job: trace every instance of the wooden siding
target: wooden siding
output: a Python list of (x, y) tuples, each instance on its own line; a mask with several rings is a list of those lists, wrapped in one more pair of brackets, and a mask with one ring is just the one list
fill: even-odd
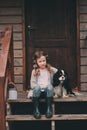
[(79, 0), (79, 6), (80, 20), (79, 18), (80, 22), (80, 73), (81, 71), (80, 75), (81, 79), (80, 77), (81, 86), (81, 90), (83, 91), (87, 91), (87, 0)]
[(13, 45), (14, 51), (13, 49), (14, 53), (14, 81), (18, 87), (17, 87), (19, 91), (23, 89), (24, 79), (24, 71), (23, 73), (24, 68), (22, 67), (24, 67), (23, 56), (23, 0), (14, 0), (16, 1), (10, 0), (0, 0), (0, 32), (4, 32), (3, 31), (8, 24), (13, 25)]
[[(23, 29), (24, 31), (23, 24), (23, 18), (24, 14), (23, 9), (23, 0), (16, 0), (14, 1), (10, 0), (0, 0), (0, 32), (3, 32), (4, 28), (8, 25), (10, 24), (13, 25), (13, 38), (14, 56), (14, 80), (18, 87), (18, 90), (22, 90), (24, 82), (25, 72), (24, 74), (24, 69), (25, 63), (24, 65), (25, 60), (24, 55), (24, 49), (23, 51), (24, 45), (24, 34)], [(80, 25), (79, 24), (80, 32), (80, 43), (79, 41), (80, 47), (80, 79), (81, 86), (80, 86), (82, 91), (87, 91), (87, 36), (86, 38), (87, 34), (87, 0), (79, 0), (79, 11), (78, 11), (80, 15), (79, 17)]]

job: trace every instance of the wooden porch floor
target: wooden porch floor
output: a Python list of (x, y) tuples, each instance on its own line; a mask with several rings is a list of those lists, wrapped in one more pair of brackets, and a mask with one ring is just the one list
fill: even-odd
[[(87, 92), (75, 92), (76, 94), (76, 96), (71, 96), (63, 98), (54, 98), (54, 101), (57, 102), (87, 102)], [(32, 99), (28, 99), (27, 96), (27, 92), (23, 92), (25, 91), (21, 92), (18, 92), (18, 98), (15, 100), (11, 100), (7, 99), (7, 102), (32, 102)]]

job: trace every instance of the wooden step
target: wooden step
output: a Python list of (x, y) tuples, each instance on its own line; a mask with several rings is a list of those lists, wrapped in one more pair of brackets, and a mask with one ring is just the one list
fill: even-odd
[(40, 120), (38, 121), (43, 120), (48, 120), (52, 121), (61, 120), (87, 120), (87, 114), (60, 114), (58, 115), (53, 115), (53, 117), (51, 118), (46, 118), (45, 115), (41, 115), (43, 116), (39, 119), (34, 118), (32, 115), (7, 115), (6, 117), (6, 121), (29, 121)]
[[(72, 98), (74, 97), (71, 97), (67, 98), (62, 98), (58, 99), (58, 98), (53, 99), (53, 102), (87, 102), (87, 98), (81, 98), (83, 97), (77, 98), (79, 97)], [(29, 102), (27, 103), (32, 102), (32, 99), (23, 99), (9, 100), (8, 98), (7, 102), (10, 103), (17, 103), (20, 102), (18, 103), (26, 102), (24, 103)], [(44, 101), (44, 99), (41, 99), (41, 101)]]
[[(61, 98), (54, 98), (53, 101), (56, 102), (87, 102), (87, 92), (82, 92), (78, 93), (78, 95), (69, 97)], [(18, 99), (14, 100), (11, 100), (7, 99), (8, 104), (9, 103), (11, 103), (20, 102), (18, 103), (23, 102), (32, 102), (32, 99), (27, 99), (26, 93), (25, 96), (22, 92), (20, 97), (20, 95), (19, 94)], [(44, 101), (43, 99), (42, 101)]]

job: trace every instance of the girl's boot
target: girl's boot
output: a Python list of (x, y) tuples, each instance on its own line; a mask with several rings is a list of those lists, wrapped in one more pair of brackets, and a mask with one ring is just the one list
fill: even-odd
[(34, 109), (34, 117), (38, 119), (42, 117), (41, 116), (39, 109), (39, 99), (35, 97), (34, 99), (33, 97)]
[(52, 103), (52, 98), (50, 97), (48, 97), (46, 103), (47, 101), (47, 107), (46, 116), (47, 118), (51, 118), (52, 116), (52, 105), (51, 107)]

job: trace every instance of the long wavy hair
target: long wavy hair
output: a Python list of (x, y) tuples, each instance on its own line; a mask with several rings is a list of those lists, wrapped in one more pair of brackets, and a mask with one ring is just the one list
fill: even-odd
[(46, 66), (47, 70), (51, 73), (52, 71), (51, 66), (48, 62), (48, 56), (45, 52), (41, 51), (37, 51), (34, 53), (33, 60), (33, 67), (35, 71), (34, 76), (40, 75), (40, 71), (39, 67), (37, 63), (37, 59), (41, 57), (41, 56), (45, 56), (46, 58), (46, 64), (47, 62)]

